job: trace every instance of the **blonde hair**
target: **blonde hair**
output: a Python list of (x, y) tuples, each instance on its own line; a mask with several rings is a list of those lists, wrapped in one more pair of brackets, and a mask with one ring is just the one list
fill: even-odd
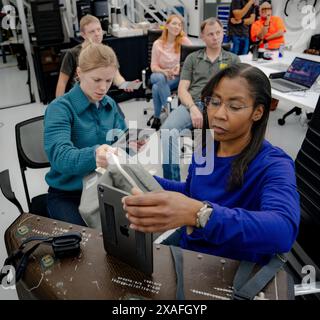
[(92, 15), (88, 14), (84, 16), (80, 19), (80, 32), (84, 32), (84, 30), (85, 26), (86, 26), (91, 23), (97, 23), (101, 24), (98, 18)]
[[(181, 23), (181, 32), (176, 36), (175, 41), (174, 48), (176, 53), (179, 53), (180, 51), (182, 40), (185, 35), (184, 31), (183, 30), (183, 21), (182, 17), (174, 14), (169, 16), (166, 22), (166, 24), (168, 24), (175, 18), (179, 19)], [(168, 28), (165, 28), (162, 33), (160, 39), (161, 41), (162, 39), (163, 43), (166, 43), (168, 39)]]
[(79, 56), (79, 61), (78, 65), (82, 72), (86, 72), (97, 68), (104, 67), (113, 67), (117, 69), (119, 68), (117, 57), (112, 48), (103, 44), (98, 44), (88, 41), (85, 45), (84, 43)]

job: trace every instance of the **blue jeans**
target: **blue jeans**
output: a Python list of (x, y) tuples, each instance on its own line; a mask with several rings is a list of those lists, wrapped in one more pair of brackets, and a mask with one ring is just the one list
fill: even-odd
[(173, 90), (177, 89), (179, 82), (179, 77), (177, 77), (171, 80), (167, 80), (167, 79), (164, 74), (160, 73), (152, 73), (150, 80), (152, 85), (152, 95), (154, 107), (154, 117), (156, 118), (160, 118), (160, 114), (163, 106), (167, 105), (167, 99), (170, 95), (172, 90)]
[(82, 191), (65, 191), (49, 187), (47, 199), (47, 204), (48, 214), (50, 218), (70, 223), (79, 225), (86, 226), (86, 224), (83, 220), (79, 212), (78, 208), (80, 203), (81, 195)]
[[(183, 129), (192, 129), (192, 122), (190, 114), (186, 107), (181, 104), (179, 107), (171, 112), (168, 117), (164, 123), (161, 127), (161, 137), (163, 157), (163, 177), (171, 180), (180, 181), (180, 134)], [(201, 102), (196, 102), (200, 110), (202, 110)]]
[(233, 53), (237, 55), (244, 55), (248, 53), (249, 49), (249, 37), (243, 36), (233, 36), (231, 37), (233, 44), (231, 51)]

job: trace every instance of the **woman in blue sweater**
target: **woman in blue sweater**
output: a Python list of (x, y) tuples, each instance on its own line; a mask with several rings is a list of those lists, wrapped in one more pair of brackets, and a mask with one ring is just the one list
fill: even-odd
[(46, 180), (49, 186), (48, 195), (48, 214), (52, 218), (80, 225), (85, 225), (78, 211), (81, 195), (83, 178), (97, 167), (107, 167), (106, 154), (112, 141), (111, 129), (125, 130), (126, 126), (123, 116), (119, 111), (115, 101), (106, 95), (111, 85), (118, 68), (118, 62), (115, 54), (111, 48), (102, 44), (90, 44), (82, 50), (79, 57), (79, 66), (77, 70), (79, 81), (69, 92), (51, 102), (48, 106), (45, 115), (45, 127), (44, 140), (45, 150), (52, 167), (46, 176)]
[[(205, 106), (204, 111), (205, 127), (211, 131), (215, 141), (206, 141), (206, 164), (197, 164), (195, 152), (186, 182), (182, 183), (155, 177), (166, 191), (142, 194), (137, 190), (133, 190), (133, 195), (123, 199), (124, 207), (128, 214), (131, 228), (145, 232), (157, 232), (181, 227), (163, 243), (179, 245), (183, 248), (239, 260), (246, 260), (266, 264), (274, 254), (289, 251), (297, 235), (300, 216), (299, 197), (296, 188), (294, 164), (291, 158), (280, 149), (273, 146), (264, 139), (268, 119), (271, 100), (271, 88), (268, 78), (258, 69), (246, 64), (238, 64), (223, 70), (210, 80), (202, 93), (202, 100)], [(205, 166), (214, 170), (200, 171)], [(207, 165), (211, 160), (212, 166)]]

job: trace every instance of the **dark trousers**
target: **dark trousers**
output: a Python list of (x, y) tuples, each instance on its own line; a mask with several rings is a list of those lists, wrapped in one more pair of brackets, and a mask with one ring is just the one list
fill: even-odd
[(79, 212), (78, 208), (80, 203), (81, 195), (82, 191), (65, 191), (49, 187), (48, 193), (47, 204), (48, 214), (50, 218), (70, 223), (79, 225), (86, 226), (86, 224), (83, 220)]

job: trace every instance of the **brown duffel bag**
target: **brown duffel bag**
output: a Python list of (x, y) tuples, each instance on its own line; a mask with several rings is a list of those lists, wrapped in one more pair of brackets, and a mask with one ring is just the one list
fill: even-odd
[[(111, 256), (104, 251), (102, 233), (95, 229), (86, 228), (30, 214), (23, 214), (5, 231), (5, 242), (8, 255), (12, 254), (26, 238), (33, 236), (54, 236), (70, 232), (80, 232), (82, 236), (80, 251), (76, 256), (60, 258), (55, 257), (50, 246), (41, 245), (30, 256), (26, 270), (22, 278), (16, 285), (18, 295), (20, 299), (159, 299), (176, 300), (177, 282), (175, 263), (170, 248), (164, 245), (154, 244), (154, 271), (152, 275), (148, 276)], [(232, 300), (233, 286), (233, 281), (240, 262), (237, 261), (181, 249), (181, 257), (183, 261), (179, 275), (183, 280), (183, 291), (185, 299), (201, 300), (205, 299), (218, 300)], [(285, 300), (289, 298), (288, 281), (288, 274), (281, 269), (256, 298), (260, 299)]]

